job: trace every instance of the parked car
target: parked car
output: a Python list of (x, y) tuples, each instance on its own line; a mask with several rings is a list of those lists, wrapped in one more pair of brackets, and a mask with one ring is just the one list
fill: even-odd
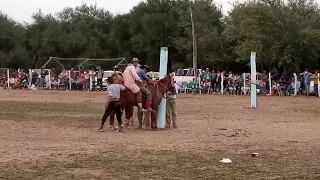
[[(110, 78), (114, 72), (113, 70), (108, 70), (110, 71), (104, 71), (104, 74), (102, 80), (102, 85), (104, 90), (106, 90), (109, 84), (107, 80), (109, 76)], [(97, 87), (97, 78), (95, 75), (95, 87)], [(118, 73), (119, 73), (119, 71), (115, 71)]]

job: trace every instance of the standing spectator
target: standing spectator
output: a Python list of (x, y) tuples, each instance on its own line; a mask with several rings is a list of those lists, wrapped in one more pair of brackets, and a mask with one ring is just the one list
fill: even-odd
[(177, 74), (175, 75), (180, 76), (184, 76), (184, 70), (181, 68), (180, 67), (177, 71)]
[(40, 82), (39, 89), (43, 90), (45, 85), (45, 80), (46, 74), (45, 69), (42, 69), (40, 75)]
[(212, 69), (212, 78), (211, 83), (213, 91), (214, 93), (216, 90), (216, 86), (217, 78), (217, 74), (214, 69), (213, 71)]
[(100, 86), (100, 90), (103, 90), (102, 80), (104, 73), (102, 69), (100, 68), (102, 67), (97, 67), (96, 75), (97, 77), (97, 86)]
[(216, 88), (216, 92), (217, 90), (218, 94), (220, 93), (219, 90), (220, 92), (222, 87), (221, 86), (222, 76), (221, 78), (222, 74), (219, 72), (221, 71), (217, 71), (217, 75), (216, 82), (217, 83)]
[(304, 69), (306, 70), (302, 73), (303, 77), (304, 84), (306, 92), (306, 95), (309, 96), (309, 91), (311, 78), (312, 74), (307, 70), (309, 69)]
[(205, 80), (209, 81), (210, 83), (212, 79), (212, 74), (209, 70), (209, 68), (206, 68), (206, 70), (204, 76)]
[(312, 76), (311, 79), (313, 80), (314, 84), (314, 91), (316, 96), (320, 95), (319, 94), (318, 89), (319, 75), (318, 70), (315, 70), (315, 72)]
[(176, 94), (178, 94), (178, 86), (175, 81), (174, 84), (175, 87), (176, 93), (172, 94), (172, 92), (168, 91), (167, 94), (166, 112), (166, 128), (170, 128), (171, 123), (171, 121), (173, 126), (176, 130), (178, 128), (177, 125), (177, 117), (176, 100)]
[(84, 72), (85, 84), (84, 82), (85, 86), (85, 90), (88, 91), (89, 91), (90, 87), (90, 78), (89, 71), (87, 70), (85, 71)]
[(194, 71), (192, 67), (189, 67), (188, 72), (187, 70), (186, 76), (193, 76), (194, 75)]
[[(92, 90), (95, 90), (95, 72), (93, 67), (89, 72), (89, 82), (91, 77), (92, 81), (92, 83), (91, 81), (92, 85)], [(89, 89), (90, 87), (90, 82), (89, 84)]]
[(70, 71), (70, 77), (75, 80), (76, 78), (74, 68), (71, 68)]
[(271, 79), (275, 80), (279, 79), (277, 78), (278, 76), (278, 71), (275, 66), (271, 72), (270, 71), (271, 77)]

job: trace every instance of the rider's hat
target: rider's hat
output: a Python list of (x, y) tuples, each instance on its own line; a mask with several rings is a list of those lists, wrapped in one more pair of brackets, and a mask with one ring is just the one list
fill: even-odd
[(139, 62), (139, 59), (138, 58), (134, 58), (133, 57), (132, 62)]
[(149, 66), (145, 65), (141, 65), (140, 68), (141, 69), (146, 69), (147, 71), (151, 71), (150, 70)]

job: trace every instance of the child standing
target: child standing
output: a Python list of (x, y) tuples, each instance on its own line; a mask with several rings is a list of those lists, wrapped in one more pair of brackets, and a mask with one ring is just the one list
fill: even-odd
[(114, 110), (115, 112), (119, 127), (119, 130), (116, 132), (123, 132), (122, 118), (122, 114), (120, 98), (120, 92), (124, 90), (125, 89), (124, 85), (120, 84), (117, 84), (117, 79), (116, 81), (117, 75), (116, 76), (115, 74), (108, 78), (108, 80), (110, 84), (107, 89), (108, 94), (108, 98), (106, 103), (105, 106), (105, 112), (103, 116), (101, 126), (99, 130), (102, 131), (103, 129), (103, 127), (109, 115), (110, 116), (111, 115)]

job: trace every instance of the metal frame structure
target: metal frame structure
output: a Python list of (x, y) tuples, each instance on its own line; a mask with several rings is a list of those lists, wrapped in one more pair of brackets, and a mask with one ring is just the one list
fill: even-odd
[(118, 58), (106, 59), (98, 59), (82, 58), (66, 58), (54, 57), (50, 57), (42, 67), (43, 70), (46, 66), (48, 64), (53, 60), (54, 61), (62, 67), (64, 67), (64, 65), (63, 64), (59, 62), (59, 60), (68, 61), (80, 61), (80, 62), (77, 66), (79, 69), (80, 71), (81, 66), (85, 63), (89, 62), (91, 64), (95, 66), (97, 66), (96, 64), (91, 61), (111, 61), (120, 60), (120, 61), (116, 66), (122, 65), (126, 65), (122, 63), (124, 62), (128, 63), (125, 57)]

